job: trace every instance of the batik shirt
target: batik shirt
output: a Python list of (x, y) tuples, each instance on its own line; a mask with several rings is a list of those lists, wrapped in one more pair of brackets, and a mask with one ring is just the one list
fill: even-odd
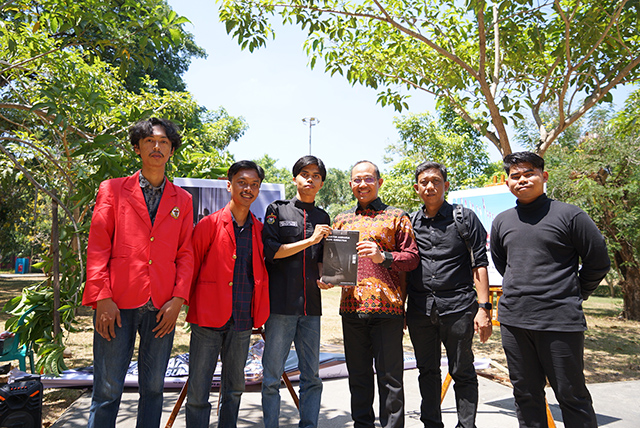
[(339, 214), (334, 221), (333, 228), (340, 230), (358, 230), (360, 234), (359, 241), (375, 241), (386, 258), (383, 263), (377, 264), (368, 258), (358, 258), (358, 278), (357, 285), (352, 287), (343, 287), (340, 306), (340, 315), (345, 316), (370, 317), (400, 317), (404, 315), (404, 303), (406, 295), (406, 287), (401, 282), (401, 275), (416, 268), (419, 263), (419, 257), (409, 217), (403, 210), (386, 205), (378, 197), (364, 208), (359, 205), (353, 209)]

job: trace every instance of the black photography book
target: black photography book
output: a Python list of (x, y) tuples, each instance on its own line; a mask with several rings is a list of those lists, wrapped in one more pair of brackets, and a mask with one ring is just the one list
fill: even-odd
[(355, 286), (357, 283), (357, 271), (358, 259), (357, 255), (356, 244), (359, 240), (359, 232), (347, 230), (333, 230), (331, 235), (327, 236), (324, 243), (323, 262), (323, 269), (322, 282), (329, 283), (338, 286)]

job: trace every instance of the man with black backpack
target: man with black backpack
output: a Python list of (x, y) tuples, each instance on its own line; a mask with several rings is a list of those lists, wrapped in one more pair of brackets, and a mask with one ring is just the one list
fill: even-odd
[(445, 347), (448, 360), (448, 371), (453, 378), (458, 418), (457, 427), (474, 428), (478, 401), (478, 382), (473, 363), (472, 341), (474, 332), (478, 332), (481, 342), (487, 341), (492, 332), (490, 312), (488, 275), (487, 270), (488, 260), (486, 246), (487, 233), (474, 212), (459, 205), (451, 205), (444, 200), (449, 187), (446, 168), (441, 164), (434, 162), (424, 162), (416, 168), (414, 188), (424, 203), (421, 209), (410, 215), (421, 260), (419, 267), (408, 274), (408, 305), (406, 319), (419, 370), (419, 386), (422, 398), (421, 409), (421, 420), (426, 428), (443, 428), (440, 405), (441, 378), (440, 363), (442, 342)]

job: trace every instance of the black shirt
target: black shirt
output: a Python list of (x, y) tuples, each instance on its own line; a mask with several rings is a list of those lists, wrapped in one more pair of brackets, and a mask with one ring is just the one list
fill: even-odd
[(267, 207), (263, 232), (264, 251), (267, 269), (269, 276), (270, 308), (272, 313), (284, 315), (312, 315), (319, 316), (322, 312), (320, 290), (315, 282), (320, 278), (318, 263), (322, 263), (323, 242), (311, 246), (302, 251), (285, 258), (273, 259), (282, 244), (294, 243), (310, 237), (313, 233), (317, 224), (330, 224), (330, 216), (323, 210), (316, 207), (314, 203), (305, 203), (295, 198), (288, 200), (275, 201)]
[(471, 209), (464, 209), (464, 219), (470, 236), (469, 240), (475, 259), (472, 267), (469, 251), (456, 226), (453, 215), (453, 206), (445, 201), (434, 218), (425, 217), (424, 206), (417, 214), (413, 226), (420, 257), (420, 266), (408, 274), (408, 313), (415, 311), (429, 316), (434, 305), (441, 316), (462, 311), (470, 307), (476, 299), (472, 268), (489, 265), (486, 247), (487, 233), (479, 219)]
[(573, 205), (553, 200), (544, 194), (529, 204), (517, 203), (516, 207), (500, 213), (493, 222), (491, 233), (491, 254), (497, 270), (503, 277), (503, 294), (499, 302), (498, 320), (505, 325), (539, 331), (582, 331), (587, 328), (581, 304), (595, 289), (611, 267), (604, 238), (595, 224), (584, 211)]

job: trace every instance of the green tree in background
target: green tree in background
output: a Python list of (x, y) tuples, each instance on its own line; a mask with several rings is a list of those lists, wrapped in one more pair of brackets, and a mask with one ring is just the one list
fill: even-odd
[[(636, 0), (574, 0), (539, 2), (502, 0), (490, 3), (483, 0), (366, 0), (355, 2), (336, 0), (221, 0), (220, 16), (227, 29), (243, 48), (253, 50), (266, 45), (268, 39), (276, 36), (270, 18), (278, 16), (280, 22), (298, 26), (308, 34), (304, 47), (312, 66), (322, 63), (326, 72), (341, 75), (353, 84), (357, 83), (379, 90), (379, 103), (392, 105), (399, 111), (407, 107), (407, 88), (436, 96), (441, 104), (449, 107), (497, 147), (502, 156), (512, 152), (507, 125), (523, 119), (526, 112), (536, 122), (535, 150), (542, 155), (559, 135), (598, 103), (612, 100), (611, 90), (619, 85), (638, 81), (640, 59), (640, 3)], [(540, 113), (546, 105), (553, 105), (555, 121), (551, 125), (543, 122)]]
[(437, 119), (426, 113), (409, 115), (396, 118), (394, 122), (399, 134), (399, 143), (387, 147), (388, 161), (392, 162), (398, 158), (385, 176), (385, 181), (381, 189), (381, 196), (386, 203), (411, 211), (417, 209), (421, 203), (413, 187), (415, 180), (415, 168), (424, 161), (434, 161), (442, 163), (447, 167), (448, 175), (447, 179), (451, 183), (450, 190), (482, 186), (487, 182), (486, 174), (491, 173), (488, 154), (476, 131), (448, 109), (444, 109)]
[(4, 265), (12, 269), (12, 256), (27, 257), (44, 252), (48, 246), (51, 225), (49, 217), (41, 214), (48, 211), (45, 198), (36, 196), (37, 192), (24, 177), (21, 173), (16, 170), (8, 160), (0, 157), (0, 265)]
[(15, 314), (6, 324), (13, 327), (19, 315), (32, 306), (38, 306), (22, 329), (24, 340), (35, 340), (39, 358), (37, 365), (48, 373), (56, 373), (65, 366), (62, 357), (66, 332), (73, 330), (75, 311), (80, 302), (84, 280), (85, 241), (98, 185), (104, 179), (127, 175), (139, 168), (139, 161), (128, 143), (127, 130), (134, 121), (153, 115), (166, 117), (180, 124), (184, 132), (184, 145), (172, 159), (169, 176), (211, 177), (217, 174), (233, 161), (224, 148), (244, 132), (246, 124), (242, 118), (231, 117), (223, 108), (211, 113), (198, 105), (190, 94), (166, 89), (171, 83), (138, 76), (136, 86), (126, 80), (129, 70), (154, 70), (153, 66), (164, 53), (180, 60), (174, 77), (179, 78), (195, 49), (191, 35), (181, 28), (187, 19), (177, 16), (162, 0), (122, 1), (88, 0), (74, 3), (63, 0), (13, 1), (0, 3), (0, 164), (13, 167), (3, 184), (13, 176), (19, 179), (11, 189), (17, 192), (27, 179), (33, 193), (37, 187), (40, 197), (46, 197), (49, 208), (54, 200), (60, 211), (59, 216), (48, 215), (51, 221), (60, 220), (59, 237), (51, 236), (51, 251), (41, 255), (43, 260), (39, 266), (47, 273), (48, 279), (24, 290), (23, 295), (7, 303), (4, 309)]
[(327, 175), (323, 187), (318, 193), (316, 197), (316, 204), (326, 210), (332, 220), (339, 213), (355, 206), (355, 199), (349, 183), (350, 177), (350, 170), (343, 170), (336, 168), (328, 168)]
[(276, 164), (278, 160), (271, 157), (267, 154), (264, 154), (261, 158), (253, 160), (265, 170), (265, 176), (264, 183), (277, 183), (285, 185), (285, 199), (293, 198), (296, 194), (296, 187), (291, 179), (293, 179), (291, 170), (284, 167), (277, 167)]
[(547, 154), (545, 159), (549, 165), (550, 177), (547, 189), (551, 197), (578, 205), (590, 215), (606, 238), (613, 266), (617, 273), (624, 296), (624, 316), (629, 319), (640, 320), (640, 127), (638, 121), (640, 114), (640, 90), (629, 97), (623, 110), (617, 113), (606, 110), (594, 111), (583, 129), (581, 137), (566, 144), (554, 146)]

